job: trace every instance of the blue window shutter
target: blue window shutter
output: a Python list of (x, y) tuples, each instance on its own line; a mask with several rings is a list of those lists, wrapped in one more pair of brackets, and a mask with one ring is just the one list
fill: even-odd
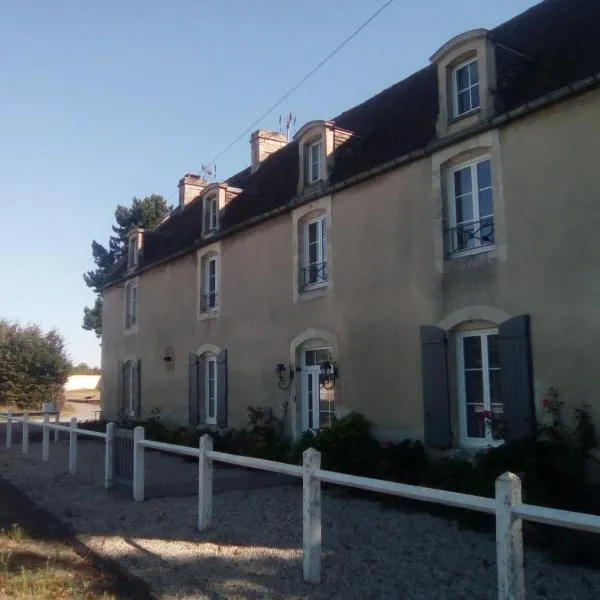
[(199, 357), (194, 353), (189, 353), (188, 370), (188, 381), (189, 403), (189, 425), (192, 427), (196, 427), (200, 422), (200, 408), (199, 403), (200, 399), (199, 388)]
[(423, 406), (424, 414), (424, 430), (425, 444), (430, 447), (443, 449), (451, 446), (452, 440), (448, 386), (447, 353), (447, 340), (445, 331), (435, 326), (423, 325), (420, 329), (422, 369)]
[(506, 428), (505, 439), (509, 441), (527, 438), (535, 434), (536, 425), (534, 404), (532, 362), (529, 315), (519, 315), (499, 324), (500, 372), (501, 394), (504, 407), (504, 419)]
[(228, 411), (227, 402), (228, 392), (227, 388), (228, 384), (227, 363), (227, 350), (222, 350), (217, 357), (217, 424), (219, 428), (226, 428), (228, 421)]

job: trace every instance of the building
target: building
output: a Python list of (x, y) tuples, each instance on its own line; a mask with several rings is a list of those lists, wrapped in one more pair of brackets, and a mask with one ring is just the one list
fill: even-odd
[(104, 291), (102, 360), (104, 412), (111, 418), (118, 412), (145, 416), (158, 407), (165, 422), (243, 427), (248, 405), (273, 407), (294, 438), (306, 429), (326, 426), (333, 416), (358, 410), (372, 422), (376, 436), (424, 438), (431, 447), (478, 446), (495, 443), (490, 421), (503, 424), (506, 438), (517, 438), (531, 431), (539, 404), (549, 386), (557, 386), (567, 406), (588, 401), (600, 420), (596, 359), (600, 337), (600, 202), (600, 36), (600, 3), (584, 0), (547, 0), (492, 30), (477, 29), (453, 38), (432, 55), (430, 65), (335, 118), (306, 123), (289, 143), (279, 134), (259, 130), (251, 136), (251, 166), (223, 182), (209, 183), (189, 174), (179, 182), (179, 208), (153, 231), (131, 231), (128, 262), (117, 266)]

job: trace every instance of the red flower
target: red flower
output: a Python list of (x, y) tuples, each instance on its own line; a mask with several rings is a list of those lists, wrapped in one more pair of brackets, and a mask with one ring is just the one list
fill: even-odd
[(542, 402), (542, 407), (547, 409), (548, 408), (549, 408), (551, 404), (551, 400), (547, 398), (544, 398)]
[(485, 419), (490, 419), (492, 418), (492, 414), (491, 411), (483, 411), (482, 413), (482, 417)]

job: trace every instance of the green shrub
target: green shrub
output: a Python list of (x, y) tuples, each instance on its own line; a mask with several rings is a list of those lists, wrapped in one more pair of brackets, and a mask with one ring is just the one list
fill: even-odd
[(292, 460), (297, 463), (301, 463), (303, 451), (311, 447), (321, 452), (323, 468), (344, 473), (369, 476), (376, 476), (379, 470), (379, 461), (381, 454), (380, 444), (369, 434), (369, 422), (361, 415), (357, 413), (351, 413), (341, 419), (333, 422), (331, 426), (315, 433), (305, 432), (294, 448)]
[(381, 444), (379, 476), (385, 479), (400, 482), (412, 484), (418, 484), (422, 478), (422, 474), (427, 465), (427, 459), (424, 446), (420, 441), (414, 441), (406, 439), (399, 443), (385, 442)]

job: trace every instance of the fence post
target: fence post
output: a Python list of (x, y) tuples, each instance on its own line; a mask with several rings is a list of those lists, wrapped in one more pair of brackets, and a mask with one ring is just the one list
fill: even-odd
[(144, 501), (144, 479), (145, 475), (144, 466), (144, 454), (145, 448), (139, 443), (144, 441), (145, 437), (145, 431), (143, 427), (139, 426), (134, 429), (133, 466), (133, 496), (135, 501), (140, 502)]
[(498, 600), (525, 600), (523, 549), (522, 520), (514, 517), (512, 507), (521, 503), (521, 481), (515, 474), (507, 472), (498, 477), (495, 484), (496, 496), (496, 541), (498, 580)]
[(105, 452), (105, 489), (110, 489), (113, 484), (114, 469), (113, 466), (113, 447), (114, 437), (115, 423), (111, 422), (106, 425)]
[[(59, 440), (60, 432), (57, 428), (54, 431), (54, 441), (56, 444)], [(60, 423), (60, 413), (55, 414), (55, 422), (54, 420), (55, 425), (59, 425)]]
[(199, 443), (199, 466), (198, 515), (198, 527), (199, 531), (203, 531), (210, 526), (212, 517), (213, 474), (213, 461), (207, 457), (207, 452), (213, 451), (213, 441), (210, 435), (206, 434), (201, 436)]
[(49, 425), (49, 416), (46, 412), (43, 417), (43, 421), (42, 432), (43, 433), (42, 440), (42, 460), (46, 462), (49, 460), (49, 432), (50, 434)]
[(70, 419), (69, 446), (69, 473), (73, 475), (76, 474), (77, 468), (77, 442), (78, 440), (76, 431), (77, 427), (77, 420), (75, 416)]
[(11, 448), (12, 442), (12, 411), (9, 410), (7, 413), (6, 430), (6, 448)]
[(303, 454), (303, 570), (304, 580), (309, 583), (320, 583), (321, 579), (321, 482), (314, 475), (315, 471), (319, 470), (321, 466), (321, 454), (313, 448), (309, 448)]
[(22, 427), (22, 454), (28, 454), (29, 448), (29, 416), (26, 412), (23, 416)]

